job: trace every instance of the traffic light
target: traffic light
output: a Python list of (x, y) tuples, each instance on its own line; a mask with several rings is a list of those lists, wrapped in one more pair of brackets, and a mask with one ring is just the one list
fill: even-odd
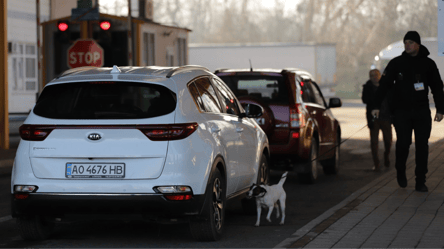
[(70, 40), (70, 27), (69, 29), (70, 23), (67, 21), (58, 21), (57, 24), (57, 30), (56, 34), (57, 40), (58, 41), (61, 43), (68, 43)]
[(111, 23), (108, 21), (100, 21), (99, 25), (101, 29), (101, 30), (108, 31), (111, 27)]
[(69, 28), (69, 22), (67, 21), (58, 21), (57, 26), (58, 30), (61, 32), (67, 32)]
[(100, 20), (98, 23), (99, 29), (98, 40), (102, 43), (110, 43), (112, 35), (111, 36), (112, 28), (111, 30), (112, 25), (111, 21), (105, 20)]

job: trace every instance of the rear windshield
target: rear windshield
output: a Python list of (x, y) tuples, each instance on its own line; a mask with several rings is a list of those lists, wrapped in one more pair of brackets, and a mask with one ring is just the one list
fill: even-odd
[(69, 83), (52, 85), (45, 87), (34, 108), (34, 113), (42, 117), (58, 119), (126, 119), (149, 118), (164, 115), (173, 112), (176, 106), (176, 95), (171, 91), (165, 87), (157, 85), (144, 83), (116, 82), (82, 82), (80, 83)]
[(265, 102), (272, 103), (277, 103), (288, 104), (289, 100), (287, 86), (285, 85), (284, 76), (276, 74), (276, 76), (258, 75), (243, 75), (223, 76), (219, 76), (230, 88), (237, 97), (247, 96), (252, 97), (258, 98)]

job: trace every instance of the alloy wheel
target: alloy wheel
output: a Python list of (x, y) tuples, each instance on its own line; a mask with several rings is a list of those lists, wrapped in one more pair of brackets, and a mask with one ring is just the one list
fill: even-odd
[(222, 188), (221, 183), (219, 178), (216, 178), (213, 185), (213, 216), (215, 224), (216, 229), (219, 230), (222, 226), (222, 212), (223, 207), (222, 192)]
[(268, 180), (267, 167), (267, 163), (263, 161), (262, 160), (260, 167), (260, 182), (258, 183), (263, 184), (267, 184), (269, 179)]
[(315, 143), (311, 146), (313, 146), (313, 150), (311, 156), (311, 167), (312, 175), (313, 179), (317, 179), (318, 175), (318, 171), (317, 168), (318, 162), (317, 155), (318, 155), (317, 151), (317, 147)]

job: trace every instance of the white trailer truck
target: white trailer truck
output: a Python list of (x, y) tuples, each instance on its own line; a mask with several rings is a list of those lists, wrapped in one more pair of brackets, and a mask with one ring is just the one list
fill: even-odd
[[(390, 60), (396, 57), (401, 55), (404, 51), (404, 44), (402, 40), (393, 43), (389, 45), (383, 49), (376, 55), (374, 59), (372, 68), (376, 68), (382, 71), (384, 70)], [(436, 37), (426, 37), (421, 39), (421, 44), (425, 46), (430, 52), (429, 58), (433, 59), (437, 65), (437, 66), (443, 79), (444, 75), (444, 56), (440, 56), (438, 53), (438, 41)]]
[(216, 69), (231, 68), (273, 68), (277, 69), (292, 68), (299, 68), (307, 71), (312, 74), (316, 81), (319, 85), (325, 97), (329, 97), (334, 96), (334, 90), (331, 88), (336, 85), (336, 49), (335, 44), (311, 44), (289, 43), (273, 43), (269, 44), (245, 44), (241, 45), (237, 44), (232, 45), (222, 44), (189, 44), (189, 63), (193, 65), (202, 65), (214, 72)]
[[(401, 55), (405, 50), (403, 40), (392, 43), (380, 51), (375, 57), (371, 68), (374, 69), (374, 68), (379, 69), (382, 73), (390, 61), (392, 59), (396, 57)], [(429, 50), (430, 54), (428, 57), (434, 60), (440, 73), (442, 80), (444, 80), (444, 56), (439, 55), (438, 50), (438, 41), (436, 37), (426, 37), (421, 39), (421, 44), (425, 46)], [(429, 91), (429, 99), (431, 103), (435, 103), (430, 91)]]

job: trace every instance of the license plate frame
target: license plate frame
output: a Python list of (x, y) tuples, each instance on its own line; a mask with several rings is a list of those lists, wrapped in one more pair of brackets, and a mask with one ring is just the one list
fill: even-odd
[[(69, 179), (120, 179), (125, 178), (126, 167), (125, 163), (87, 163), (69, 162), (65, 164), (65, 177)], [(113, 174), (109, 173), (113, 172)]]

